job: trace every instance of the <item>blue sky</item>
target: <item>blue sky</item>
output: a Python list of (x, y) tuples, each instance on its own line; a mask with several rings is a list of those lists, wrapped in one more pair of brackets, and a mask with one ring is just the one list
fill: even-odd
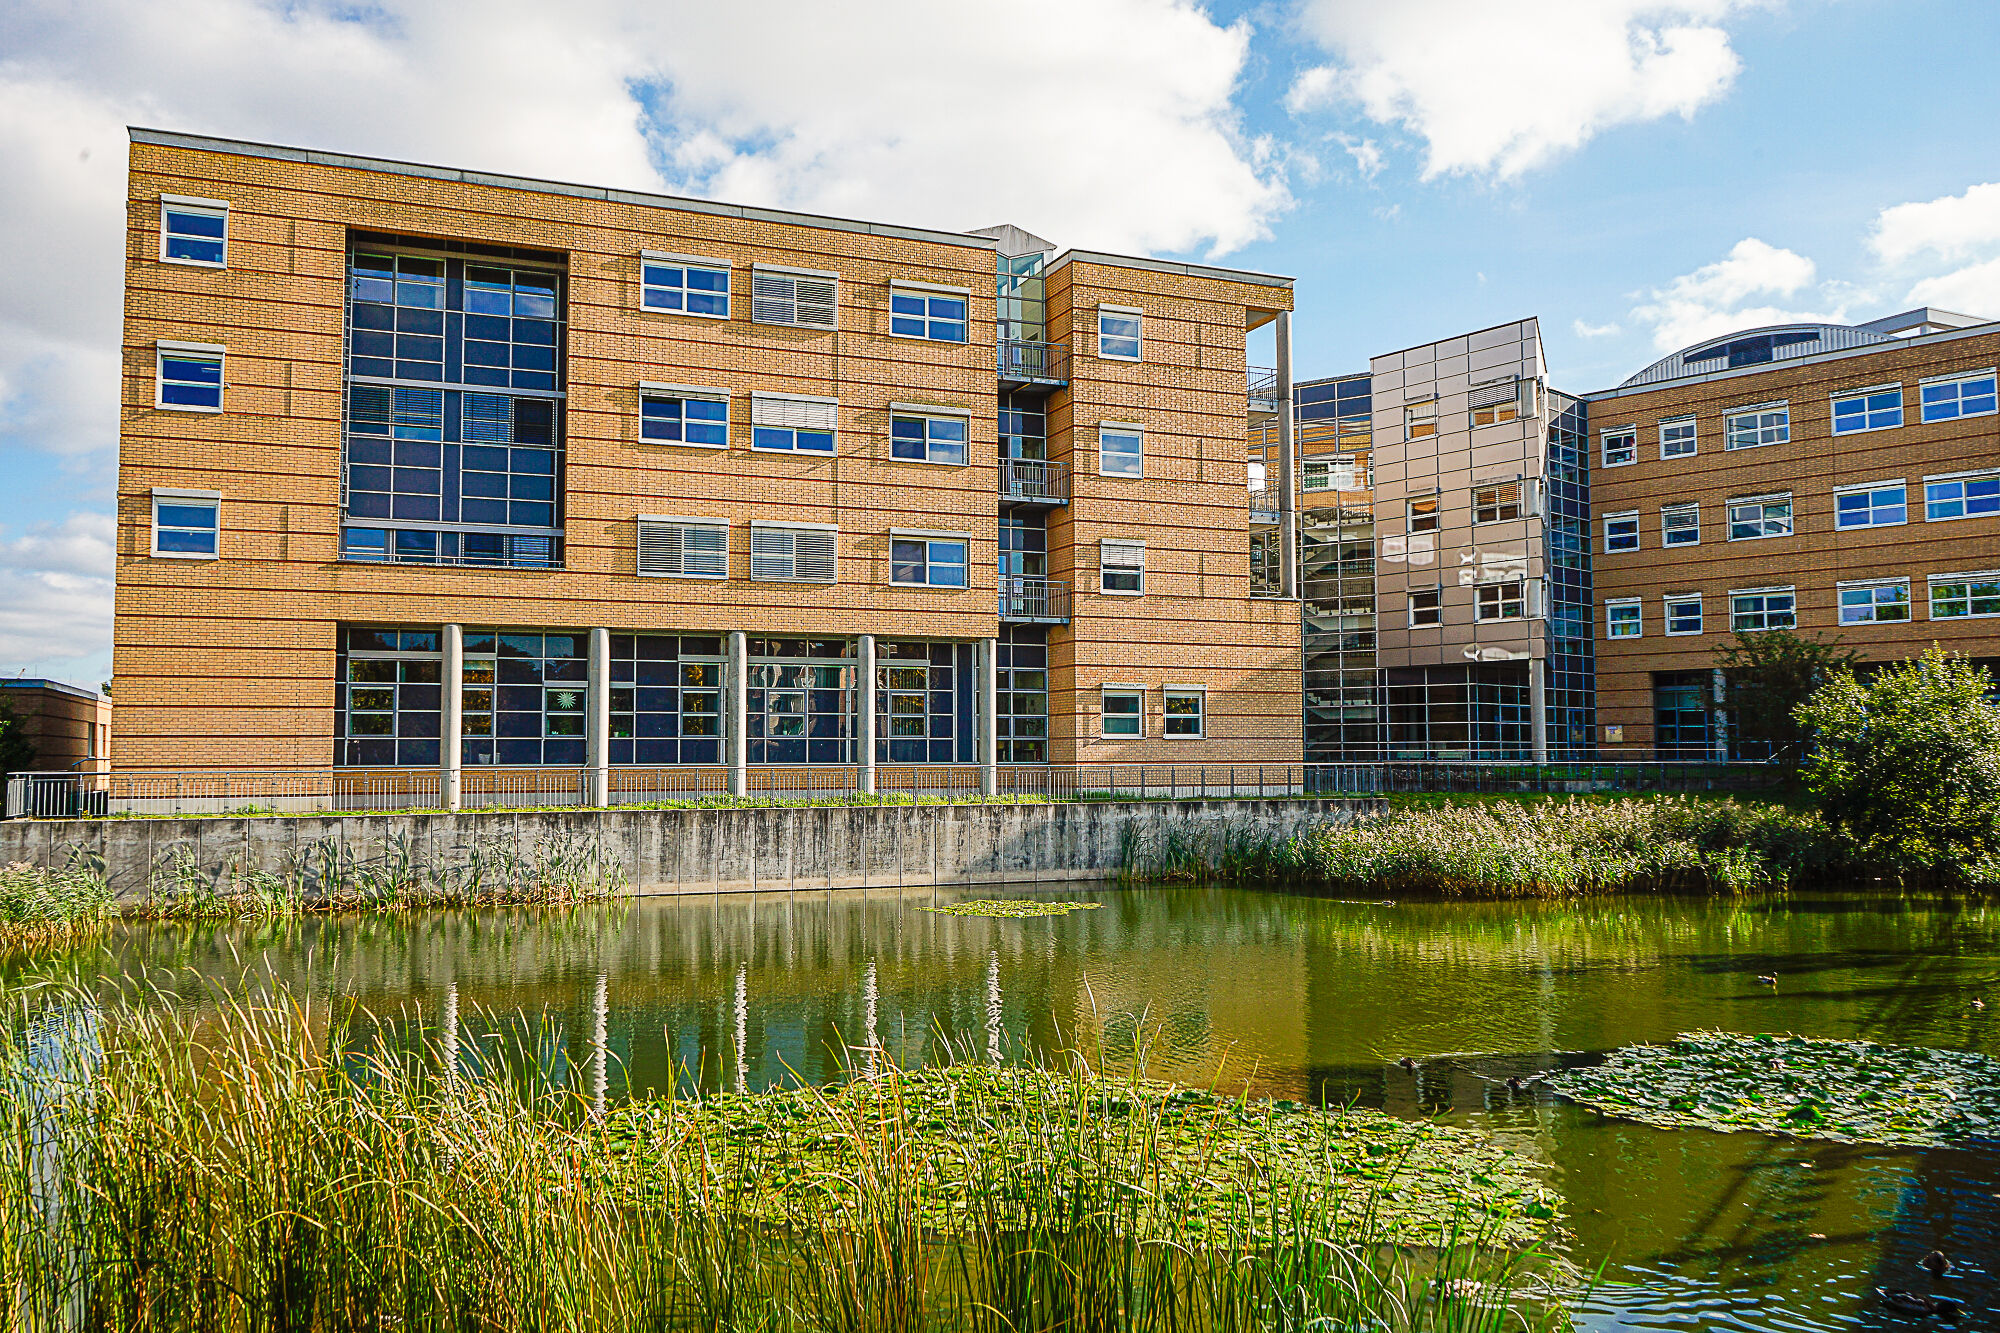
[(0, 667), (94, 684), (108, 675), (125, 124), (132, 123), (957, 228), (1011, 220), (1067, 245), (1208, 260), (1297, 277), (1296, 363), (1302, 377), (1364, 368), (1368, 355), (1531, 314), (1541, 316), (1554, 383), (1574, 392), (1606, 387), (1675, 347), (1732, 328), (1795, 316), (1866, 319), (1923, 302), (2000, 317), (2000, 99), (1989, 66), (2000, 45), (2000, 5), (1904, 0), (1301, 0), (1200, 6), (1184, 0), (1021, 0), (1007, 7), (931, 0), (750, 0), (731, 7), (645, 0), (329, 3), (305, 0), (189, 0), (181, 6), (17, 0), (0, 13), (0, 241), (15, 258), (0, 308)]

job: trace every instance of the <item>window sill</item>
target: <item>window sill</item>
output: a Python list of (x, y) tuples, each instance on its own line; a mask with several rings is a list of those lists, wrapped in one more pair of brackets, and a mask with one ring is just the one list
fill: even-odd
[(1108, 354), (1101, 351), (1097, 353), (1097, 359), (1128, 364), (1143, 364), (1143, 355), (1127, 357), (1114, 354)]
[(221, 558), (219, 553), (211, 554), (184, 552), (169, 552), (154, 550), (151, 554), (151, 558), (158, 559), (202, 561), (216, 562)]
[(750, 322), (759, 326), (798, 329), (809, 332), (831, 333), (839, 331), (839, 324), (828, 325), (760, 320), (753, 317)]
[(226, 258), (221, 262), (212, 262), (161, 256), (159, 262), (166, 264), (215, 270), (222, 270), (228, 267)]
[(1700, 630), (1686, 631), (1673, 631), (1669, 630), (1664, 632), (1663, 637), (1699, 637), (1705, 632)]
[(1792, 442), (1788, 439), (1781, 441), (1760, 442), (1752, 444), (1725, 444), (1725, 452), (1738, 452), (1757, 448), (1774, 447)]
[[(710, 444), (681, 440), (666, 440), (641, 437), (638, 441), (639, 445), (644, 446), (668, 448), (685, 448), (726, 451), (731, 446), (726, 442), (719, 444)], [(766, 450), (766, 452), (792, 452), (790, 451)]]
[(967, 585), (946, 585), (900, 581), (893, 581), (888, 586), (895, 589), (921, 590), (946, 593), (976, 591)]
[(1752, 537), (1748, 536), (1742, 537), (1731, 536), (1725, 540), (1730, 543), (1747, 542), (1782, 539), (1795, 536), (1794, 531), (1776, 534), (1765, 534)]
[(1698, 451), (1688, 451), (1683, 453), (1669, 454), (1663, 452), (1660, 456), (1660, 461), (1678, 461), (1698, 457)]
[(691, 318), (725, 322), (730, 321), (733, 317), (731, 313), (711, 314), (682, 310), (676, 310), (646, 306), (642, 303), (638, 310), (640, 314), (678, 318)]
[(750, 448), (750, 452), (767, 453), (774, 455), (829, 459), (837, 457), (837, 450), (785, 449), (752, 444)]
[(221, 406), (211, 407), (205, 407), (180, 404), (168, 404), (155, 401), (155, 410), (215, 415), (221, 415), (224, 410)]
[(1903, 427), (1903, 422), (1890, 425), (1867, 427), (1857, 427), (1844, 430), (1835, 427), (1830, 430), (1830, 434), (1836, 438), (1851, 435), (1869, 433), (1876, 433), (1887, 430), (1899, 429)]
[(970, 466), (969, 460), (964, 462), (954, 462), (924, 458), (900, 457), (892, 454), (888, 461), (895, 463), (917, 464), (935, 467), (958, 468), (965, 468)]
[(1125, 590), (1104, 588), (1100, 587), (1099, 591), (1100, 595), (1127, 597), (1137, 597), (1145, 595), (1144, 590)]
[(969, 338), (961, 339), (933, 338), (927, 335), (900, 333), (890, 331), (885, 336), (896, 339), (911, 341), (919, 341), (942, 344), (948, 346), (970, 346)]
[(1607, 460), (1601, 461), (1600, 468), (1607, 469), (1631, 466), (1636, 465), (1638, 459), (1634, 458), (1618, 462), (1614, 462)]
[(1967, 514), (1942, 516), (1933, 516), (1927, 515), (1924, 521), (1928, 523), (1962, 521), (1975, 519), (2000, 517), (2000, 513)]
[(676, 579), (715, 583), (726, 582), (729, 576), (725, 573), (713, 574), (651, 572), (640, 570), (636, 572), (635, 577)]
[(1692, 541), (1662, 542), (1661, 548), (1665, 550), (1699, 547), (1699, 540)]
[(1907, 526), (1909, 519), (1901, 520), (1867, 523), (1838, 524), (1836, 528), (1837, 532), (1863, 531), (1878, 528), (1889, 528)]
[(1601, 553), (1606, 555), (1617, 554), (1638, 553), (1642, 548), (1635, 545), (1630, 547), (1606, 547)]
[(1146, 479), (1143, 473), (1107, 472), (1101, 469), (1095, 474), (1101, 478), (1125, 481), (1140, 480)]

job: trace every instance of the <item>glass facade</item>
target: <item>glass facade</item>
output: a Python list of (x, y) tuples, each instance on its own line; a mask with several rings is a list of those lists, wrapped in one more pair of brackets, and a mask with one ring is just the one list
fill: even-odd
[(1048, 656), (1047, 627), (1036, 625), (1005, 625), (998, 647), (997, 722), (998, 762), (1036, 764), (1047, 762), (1048, 710)]
[(1590, 758), (1595, 750), (1593, 587), (1589, 533), (1590, 514), (1589, 433), (1585, 404), (1575, 397), (1552, 390), (1548, 392), (1547, 512), (1545, 526), (1548, 586), (1545, 700), (1548, 755), (1551, 760)]
[[(1302, 493), (1299, 520), (1303, 640), (1304, 752), (1308, 762), (1363, 761), (1380, 758), (1384, 737), (1378, 673), (1373, 509), (1366, 492), (1372, 443), (1373, 380), (1366, 374), (1302, 383), (1295, 388), (1295, 444), (1310, 482), (1313, 458), (1331, 454), (1347, 462), (1336, 469), (1342, 482), (1329, 504), (1317, 498), (1318, 490)], [(1276, 587), (1275, 550), (1263, 555), (1270, 586)], [(1277, 461), (1274, 435), (1266, 451), (1273, 467)]]
[(1534, 751), (1527, 662), (1389, 668), (1384, 673), (1384, 689), (1391, 759), (1531, 759)]
[(1712, 715), (1707, 703), (1707, 692), (1712, 687), (1713, 673), (1708, 671), (1653, 672), (1655, 748), (1660, 759), (1702, 760), (1712, 757)]

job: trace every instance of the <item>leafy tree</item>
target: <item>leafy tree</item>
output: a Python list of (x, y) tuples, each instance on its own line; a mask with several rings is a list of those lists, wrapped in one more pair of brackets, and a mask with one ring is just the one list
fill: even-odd
[(0, 777), (12, 772), (35, 770), (37, 763), (36, 753), (27, 736), (25, 725), (15, 714), (8, 703), (0, 700)]
[(1790, 630), (1738, 632), (1717, 650), (1716, 659), (1727, 680), (1726, 696), (1739, 742), (1768, 744), (1773, 760), (1795, 770), (1802, 761), (1807, 733), (1796, 717), (1797, 710), (1819, 689), (1843, 673), (1851, 673), (1859, 656), (1837, 642)]
[(1935, 645), (1917, 660), (1890, 665), (1862, 683), (1850, 672), (1838, 676), (1798, 709), (1796, 721), (1813, 739), (1802, 777), (1831, 823), (1855, 841), (1864, 856), (1895, 859), (1953, 877), (1985, 878), (1999, 867), (1990, 859), (2000, 852), (2000, 709), (1988, 697), (1995, 685), (1984, 669)]

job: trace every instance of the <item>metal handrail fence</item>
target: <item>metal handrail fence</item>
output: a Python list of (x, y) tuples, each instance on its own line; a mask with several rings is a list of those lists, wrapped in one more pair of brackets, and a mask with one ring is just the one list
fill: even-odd
[(1071, 613), (1070, 586), (1067, 581), (1002, 575), (999, 580), (998, 595), (998, 615), (1004, 619), (1044, 622), (1068, 622)]
[(998, 339), (996, 345), (996, 364), (999, 379), (1014, 381), (1067, 383), (1070, 375), (1069, 350), (1066, 344), (1016, 339)]
[[(1781, 772), (1770, 765), (1671, 760), (1562, 762), (1408, 761), (1319, 764), (1156, 764), (1004, 765), (995, 770), (998, 795), (1048, 801), (1232, 799), (1368, 796), (1392, 793), (1453, 792), (1742, 791), (1774, 786)], [(6, 779), (5, 817), (46, 819), (196, 815), (341, 814), (440, 809), (442, 788), (438, 770), (321, 769), (254, 771), (17, 772)], [(611, 768), (608, 777), (612, 808), (723, 800), (776, 805), (859, 797), (864, 771), (854, 764), (750, 767), (743, 797), (730, 797), (730, 770), (723, 767)], [(588, 806), (590, 770), (579, 767), (465, 770), (461, 780), (461, 810)], [(951, 802), (981, 799), (983, 774), (977, 765), (876, 765), (875, 792)]]
[(1003, 499), (1033, 503), (1066, 504), (1069, 499), (1068, 466), (1060, 461), (1018, 458), (1000, 459), (999, 493)]

